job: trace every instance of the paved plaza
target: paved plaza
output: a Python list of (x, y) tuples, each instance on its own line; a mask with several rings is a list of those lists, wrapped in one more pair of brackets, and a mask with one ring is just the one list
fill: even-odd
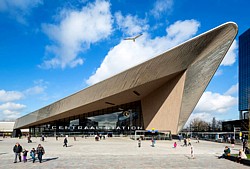
[[(142, 148), (137, 147), (137, 142), (125, 137), (115, 138), (106, 138), (106, 140), (94, 141), (93, 137), (85, 138), (77, 137), (75, 142), (71, 136), (68, 140), (69, 142), (68, 147), (63, 147), (63, 137), (59, 137), (57, 142), (53, 136), (49, 138), (45, 138), (45, 142), (40, 141), (40, 138), (32, 138), (33, 143), (28, 143), (26, 138), (21, 139), (15, 138), (0, 138), (0, 168), (9, 169), (26, 169), (33, 168), (55, 169), (53, 168), (62, 169), (67, 168), (106, 169), (156, 169), (175, 168), (173, 169), (183, 168), (187, 169), (192, 168), (199, 169), (197, 168), (210, 169), (231, 169), (240, 168), (242, 169), (250, 167), (224, 159), (218, 159), (217, 156), (221, 155), (226, 145), (230, 146), (233, 153), (237, 153), (241, 146), (237, 145), (233, 148), (229, 144), (204, 141), (200, 141), (200, 143), (196, 143), (192, 139), (192, 145), (194, 146), (195, 156), (194, 160), (190, 158), (190, 147), (185, 147), (179, 146), (184, 143), (176, 141), (178, 145), (176, 149), (172, 147), (175, 140), (169, 141), (156, 141), (156, 147), (151, 147), (151, 141), (142, 141)], [(45, 149), (45, 154), (43, 157), (43, 162), (39, 163), (37, 159), (35, 163), (30, 162), (30, 157), (28, 154), (28, 162), (26, 163), (21, 162), (13, 163), (14, 158), (14, 154), (12, 150), (16, 142), (18, 142), (26, 149), (30, 151), (33, 146), (35, 149), (40, 142)]]

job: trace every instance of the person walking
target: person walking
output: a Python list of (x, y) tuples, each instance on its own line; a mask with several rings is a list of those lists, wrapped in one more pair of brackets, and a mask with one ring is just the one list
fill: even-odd
[(15, 158), (14, 163), (17, 163), (17, 157), (18, 157), (20, 162), (21, 162), (21, 158), (22, 146), (18, 143), (17, 142), (13, 148), (13, 152), (15, 153)]
[(67, 144), (68, 142), (67, 137), (64, 138), (64, 143), (63, 147), (66, 146), (67, 148)]
[(243, 150), (246, 154), (246, 150), (248, 149), (248, 143), (246, 139), (244, 139), (243, 144)]
[(23, 151), (23, 161), (24, 163), (27, 162), (27, 154), (28, 152), (25, 148)]
[(35, 159), (36, 152), (35, 148), (32, 148), (31, 152), (30, 150), (30, 155), (32, 159), (32, 160), (34, 164), (36, 157)]
[(199, 138), (200, 137), (196, 136), (196, 143), (199, 143)]
[(42, 162), (42, 157), (45, 153), (45, 152), (44, 148), (40, 145), (42, 144), (38, 144), (38, 146), (36, 152), (38, 154), (38, 158), (40, 163)]
[(184, 138), (184, 142), (183, 146), (187, 146), (187, 140), (188, 139)]
[(27, 138), (28, 142), (28, 143), (32, 143), (31, 136), (29, 134)]
[(191, 157), (192, 158), (194, 158), (194, 147), (191, 145), (190, 149)]
[(45, 138), (43, 134), (41, 137), (41, 141), (43, 141), (44, 143)]
[(141, 138), (138, 138), (138, 146), (140, 149), (141, 145)]
[(234, 137), (232, 137), (231, 142), (232, 147), (233, 149), (235, 145), (235, 141)]
[(191, 141), (189, 137), (188, 140), (188, 146), (191, 146)]
[(155, 147), (155, 140), (153, 136), (151, 140), (152, 144), (152, 145), (150, 146)]

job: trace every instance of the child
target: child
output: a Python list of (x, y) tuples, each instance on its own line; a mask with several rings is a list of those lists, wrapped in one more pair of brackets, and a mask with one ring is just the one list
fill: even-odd
[(35, 158), (36, 152), (35, 148), (31, 148), (33, 149), (30, 151), (30, 156), (32, 157), (33, 163), (35, 162)]
[(150, 146), (155, 147), (155, 140), (152, 136), (151, 143), (152, 141), (152, 145)]
[(140, 149), (141, 145), (141, 138), (138, 138), (138, 146)]
[(24, 163), (27, 162), (27, 152), (28, 152), (25, 148), (23, 151), (23, 161)]
[(175, 141), (174, 144), (173, 148), (176, 148), (177, 147), (177, 143)]
[(194, 149), (192, 145), (191, 148), (191, 158), (194, 158)]

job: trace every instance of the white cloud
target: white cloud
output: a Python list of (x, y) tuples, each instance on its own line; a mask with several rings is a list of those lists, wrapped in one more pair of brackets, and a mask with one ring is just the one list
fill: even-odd
[(45, 82), (45, 81), (41, 79), (39, 80), (34, 81), (35, 86), (32, 87), (27, 89), (23, 92), (25, 95), (35, 95), (44, 93), (44, 92), (47, 87), (48, 82)]
[(201, 98), (198, 103), (193, 112), (190, 116), (185, 125), (185, 127), (187, 127), (193, 119), (198, 118), (207, 122), (211, 122), (213, 117), (215, 117), (217, 113), (226, 113), (236, 105), (237, 105), (237, 98), (235, 97), (230, 96), (229, 94), (233, 94), (235, 91), (235, 86), (239, 85), (237, 84), (235, 85), (233, 85), (224, 95), (217, 93), (213, 93), (209, 91), (204, 92)]
[(153, 9), (151, 10), (151, 14), (156, 18), (161, 18), (159, 17), (164, 16), (163, 14), (167, 12), (168, 12), (168, 13), (172, 11), (173, 1), (174, 0), (157, 0), (154, 5)]
[(0, 106), (0, 111), (1, 119), (8, 120), (13, 120), (19, 117), (21, 113), (19, 112), (23, 111), (23, 110), (26, 106), (24, 105), (11, 102), (6, 102), (8, 103), (5, 103), (1, 105)]
[(219, 76), (223, 74), (223, 70), (222, 69), (218, 69), (215, 74), (214, 76)]
[(44, 61), (40, 67), (47, 68), (55, 68), (59, 67), (64, 68), (68, 66), (73, 67), (83, 64), (83, 59), (78, 57), (78, 54), (89, 48), (91, 44), (95, 43), (106, 38), (111, 34), (112, 30), (112, 22), (113, 24), (112, 16), (110, 10), (110, 3), (106, 1), (101, 0), (97, 0), (93, 3), (89, 3), (79, 11), (73, 10), (62, 10), (59, 17), (61, 21), (59, 24), (43, 24), (42, 27), (43, 30), (53, 42), (53, 44), (46, 47), (46, 52), (48, 56), (53, 58)]
[(115, 12), (115, 17), (117, 25), (118, 25), (119, 29), (121, 29), (123, 33), (125, 33), (127, 35), (132, 36), (140, 33), (147, 30), (149, 26), (148, 24), (147, 26), (146, 20), (140, 19), (136, 16), (128, 15), (124, 17), (121, 13), (122, 12), (117, 12), (116, 14)]
[(25, 89), (25, 94), (32, 95), (40, 94), (44, 92), (44, 87), (40, 86), (35, 86), (30, 88), (26, 90)]
[(228, 111), (231, 107), (236, 105), (237, 103), (237, 98), (233, 97), (229, 95), (222, 95), (218, 93), (213, 93), (209, 91), (205, 92), (204, 92), (196, 107), (194, 111), (194, 113), (199, 113), (203, 112), (207, 113), (211, 112), (215, 113), (217, 112), (222, 113)]
[(161, 53), (174, 46), (190, 38), (195, 35), (200, 25), (199, 21), (193, 20), (187, 20), (183, 21), (178, 21), (171, 25), (166, 29), (166, 35), (161, 37), (157, 37), (152, 40), (146, 32), (139, 38), (138, 38), (136, 42), (130, 41), (122, 41), (117, 45), (109, 51), (99, 68), (96, 71), (86, 82), (86, 83), (90, 85), (98, 82), (107, 78), (124, 70), (134, 66)]
[(34, 86), (27, 89), (21, 92), (19, 91), (10, 91), (0, 90), (0, 102), (2, 102), (2, 104), (0, 104), (0, 120), (12, 120), (17, 118), (20, 117), (26, 107), (27, 106), (19, 103), (13, 103), (13, 101), (20, 101), (25, 99), (27, 98), (31, 99), (32, 95), (39, 95), (43, 94), (46, 95), (45, 90), (47, 87), (48, 82), (45, 82), (45, 81), (41, 79), (39, 80), (34, 81)]
[(0, 102), (6, 102), (18, 100), (22, 99), (24, 95), (20, 92), (16, 91), (10, 91), (0, 90)]
[(25, 105), (15, 103), (11, 102), (8, 102), (0, 105), (0, 110), (3, 110), (1, 111), (6, 110), (20, 110), (26, 107)]
[(230, 89), (228, 89), (225, 93), (225, 95), (234, 95), (232, 94), (238, 95), (238, 83), (230, 87)]
[(26, 24), (26, 21), (25, 16), (29, 15), (32, 8), (34, 8), (38, 6), (39, 5), (43, 4), (43, 0), (1, 0), (0, 3), (0, 12), (4, 12), (9, 14), (10, 16), (10, 17), (14, 18), (19, 22), (23, 24)]
[(226, 66), (230, 66), (234, 64), (236, 60), (236, 58), (238, 51), (238, 45), (236, 40), (234, 40), (234, 41), (229, 49), (229, 50), (222, 62), (221, 65)]

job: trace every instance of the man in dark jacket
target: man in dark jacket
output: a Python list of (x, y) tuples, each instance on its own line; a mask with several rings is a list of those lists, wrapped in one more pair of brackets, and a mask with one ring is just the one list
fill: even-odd
[(40, 163), (42, 162), (42, 157), (45, 153), (44, 149), (41, 145), (40, 143), (37, 148), (36, 153), (38, 154), (38, 158)]
[(21, 158), (22, 146), (18, 143), (17, 142), (13, 148), (13, 152), (15, 153), (15, 159), (14, 163), (17, 163), (17, 155), (19, 157), (19, 161), (21, 162)]
[(63, 148), (65, 145), (67, 148), (67, 142), (68, 144), (67, 137), (65, 137), (64, 142)]

